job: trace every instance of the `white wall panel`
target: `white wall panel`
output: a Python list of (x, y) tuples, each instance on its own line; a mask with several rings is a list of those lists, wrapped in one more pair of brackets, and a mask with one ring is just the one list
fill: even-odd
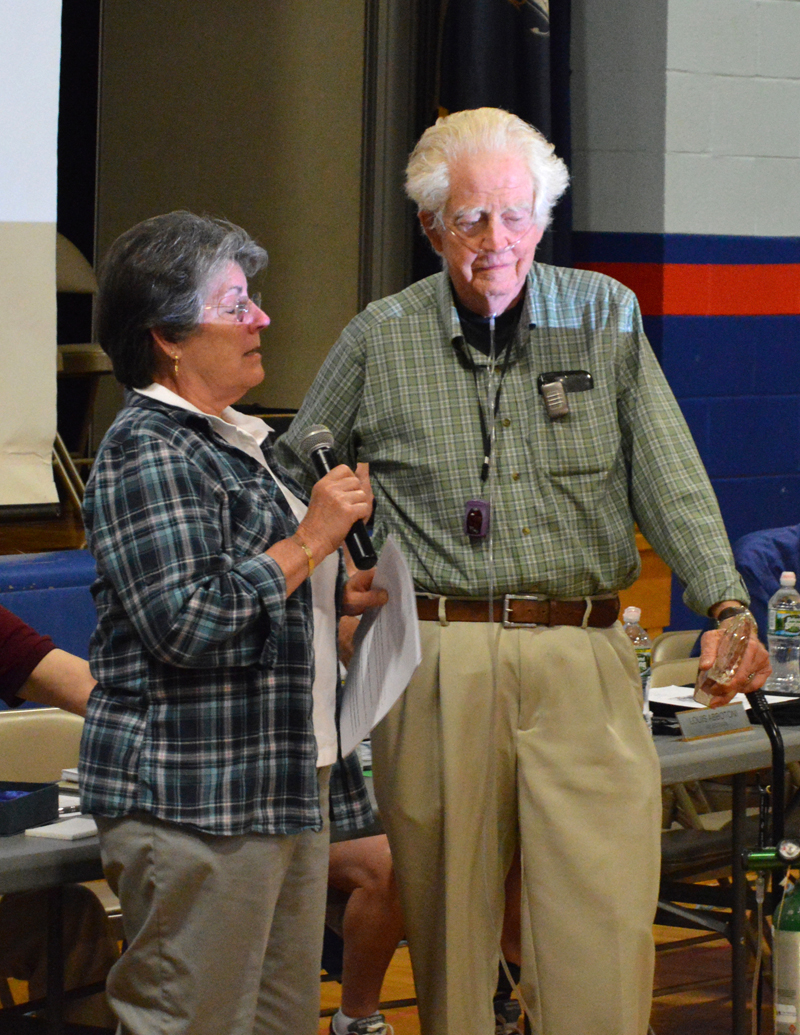
[(668, 0), (665, 209), (665, 231), (675, 233), (797, 235), (800, 218), (797, 183), (800, 178), (800, 2), (796, 0)]
[(800, 78), (800, 2), (796, 0), (769, 0), (758, 4), (757, 16), (758, 22), (757, 72), (761, 76), (791, 78)]
[(757, 5), (753, 0), (669, 0), (669, 26), (667, 52), (667, 65), (670, 69), (714, 74), (748, 76), (756, 73), (757, 52), (755, 44), (758, 30)]
[(713, 77), (712, 124), (710, 148), (714, 155), (788, 157), (800, 157), (800, 80), (779, 80), (750, 77)]
[(762, 236), (800, 236), (800, 171), (797, 160), (774, 158), (760, 158), (755, 160), (755, 184), (752, 199), (745, 199), (744, 204), (752, 204), (755, 222), (755, 234)]
[(0, 182), (0, 221), (55, 221), (57, 156), (56, 151), (60, 54), (60, 26), (61, 0), (25, 0), (24, 4), (6, 0), (0, 7)]
[(666, 78), (666, 152), (706, 153), (710, 150), (711, 129), (713, 106), (712, 78), (705, 75), (684, 72), (668, 71)]
[(753, 197), (756, 187), (757, 168), (755, 159), (746, 157), (722, 157), (682, 153), (666, 155), (665, 197), (664, 201), (666, 229), (669, 233), (694, 234), (753, 235), (756, 231), (755, 214), (749, 200)]
[(0, 247), (0, 353), (3, 357), (0, 380), (0, 507), (57, 503), (51, 460), (56, 427), (55, 387), (56, 363), (55, 236), (58, 104), (61, 0), (28, 0), (24, 3), (5, 2), (0, 7)]

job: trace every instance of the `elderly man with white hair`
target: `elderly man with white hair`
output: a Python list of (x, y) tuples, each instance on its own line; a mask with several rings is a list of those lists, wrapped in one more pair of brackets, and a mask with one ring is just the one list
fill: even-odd
[[(278, 453), (300, 471), (297, 443), (311, 422), (328, 425), (343, 459), (369, 462), (376, 503), (374, 539), (378, 548), (392, 533), (408, 561), (417, 590), (424, 659), (402, 698), (373, 734), (376, 794), (393, 853), (416, 980), (422, 1028), (426, 1035), (489, 1035), (503, 908), (503, 881), (517, 845), (521, 847), (524, 940), (522, 984), (536, 1035), (642, 1035), (648, 1028), (653, 962), (652, 928), (659, 873), (660, 780), (657, 756), (642, 716), (641, 684), (631, 644), (618, 621), (618, 590), (634, 583), (639, 571), (635, 522), (684, 583), (689, 606), (723, 620), (747, 604), (710, 484), (684, 422), (645, 337), (636, 297), (622, 285), (599, 274), (535, 264), (534, 253), (569, 174), (539, 132), (506, 111), (480, 108), (443, 117), (423, 134), (408, 163), (407, 189), (444, 271), (369, 306), (349, 324), (328, 357)], [(753, 639), (735, 679), (713, 702), (721, 705), (735, 690), (759, 688), (770, 671), (765, 649)], [(706, 633), (701, 666), (711, 666), (721, 634)]]

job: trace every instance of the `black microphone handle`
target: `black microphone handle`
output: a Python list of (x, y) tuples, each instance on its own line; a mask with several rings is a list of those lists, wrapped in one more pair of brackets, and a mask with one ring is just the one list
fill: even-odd
[[(344, 538), (354, 564), (358, 570), (367, 570), (377, 565), (377, 558), (369, 535), (363, 521), (358, 519)], [(310, 452), (310, 459), (318, 478), (322, 478), (338, 465), (335, 454), (329, 446), (319, 445)]]

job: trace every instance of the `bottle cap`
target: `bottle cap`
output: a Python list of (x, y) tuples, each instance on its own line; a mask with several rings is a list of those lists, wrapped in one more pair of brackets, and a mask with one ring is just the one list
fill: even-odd
[(623, 613), (623, 622), (629, 622), (638, 623), (641, 617), (641, 609), (634, 606), (628, 606)]
[(794, 586), (796, 582), (796, 576), (794, 572), (790, 571), (781, 572), (780, 581), (781, 586)]

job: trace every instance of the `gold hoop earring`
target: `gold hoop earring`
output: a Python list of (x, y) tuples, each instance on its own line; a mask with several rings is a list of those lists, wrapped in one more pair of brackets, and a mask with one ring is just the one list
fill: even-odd
[(172, 358), (173, 360), (173, 364), (174, 378), (176, 381), (178, 377), (180, 356), (177, 354), (173, 354)]

